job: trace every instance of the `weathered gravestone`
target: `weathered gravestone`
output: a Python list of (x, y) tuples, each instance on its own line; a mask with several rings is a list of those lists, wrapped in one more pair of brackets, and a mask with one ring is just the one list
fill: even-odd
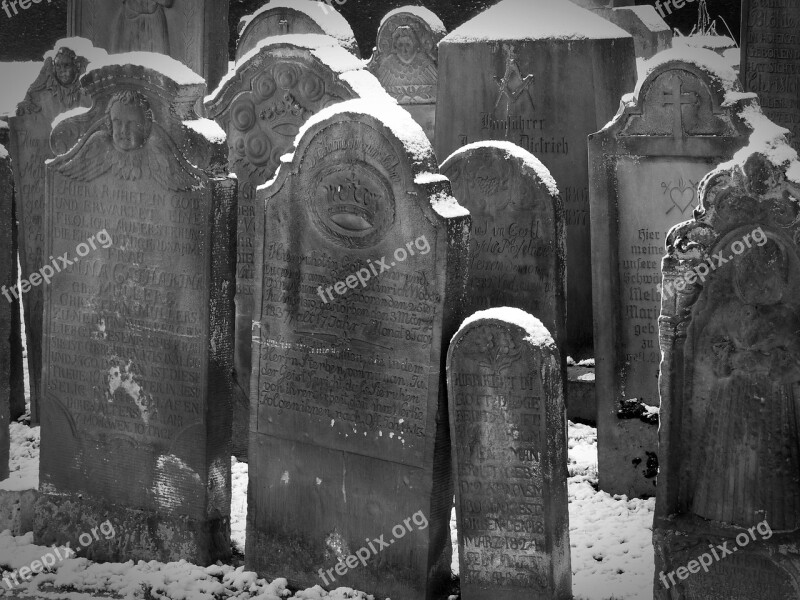
[(154, 52), (167, 55), (183, 63), (205, 79), (211, 90), (228, 71), (228, 42), (230, 33), (228, 27), (229, 0), (69, 0), (67, 30), (69, 36), (77, 36), (90, 39), (96, 45), (114, 54), (137, 51)]
[(572, 599), (567, 482), (567, 451), (566, 418), (559, 352), (549, 332), (539, 320), (520, 309), (504, 307), (477, 312), (466, 320), (450, 344), (447, 362), (450, 427), (454, 453), (461, 595), (464, 600), (510, 600), (523, 597), (565, 600)]
[(237, 400), (234, 413), (233, 443), (235, 456), (246, 457), (249, 422), (252, 330), (256, 229), (264, 210), (256, 201), (255, 189), (272, 178), (280, 165), (280, 157), (290, 151), (300, 126), (323, 108), (341, 101), (380, 91), (380, 84), (363, 69), (363, 63), (345, 50), (332, 37), (308, 34), (301, 36), (278, 36), (262, 40), (257, 47), (242, 58), (205, 103), (209, 117), (216, 120), (226, 132), (229, 152), (228, 165), (239, 181), (237, 266), (235, 368), (237, 387)]
[[(351, 587), (396, 600), (431, 598), (449, 579), (449, 517), (453, 499), (444, 379), (444, 348), (456, 329), (463, 298), (469, 215), (451, 196), (448, 180), (439, 174), (432, 150), (423, 130), (394, 102), (359, 99), (326, 109), (308, 122), (291, 161), (283, 165), (273, 183), (258, 193), (267, 210), (258, 228), (256, 311), (254, 321), (249, 507), (246, 556), (248, 568), (270, 577), (280, 574), (298, 586)], [(389, 547), (368, 545), (381, 536), (395, 541)]]
[(789, 0), (778, 2), (771, 0), (742, 0), (741, 27), (741, 79), (746, 90), (758, 94), (760, 103), (766, 115), (775, 122), (789, 129), (792, 134), (790, 141), (795, 149), (800, 149), (800, 65), (800, 38), (797, 34), (800, 23), (800, 0)]
[[(9, 477), (9, 460), (10, 444), (9, 425), (11, 410), (10, 403), (12, 390), (11, 379), (12, 356), (11, 345), (11, 336), (14, 323), (20, 323), (18, 308), (15, 314), (14, 310), (15, 306), (11, 297), (0, 298), (0, 481)], [(14, 189), (10, 158), (5, 146), (0, 145), (0, 282), (3, 296), (8, 296), (7, 292), (16, 282), (16, 257), (12, 243), (12, 232), (13, 228), (12, 209)]]
[(149, 52), (109, 56), (107, 62), (91, 63), (81, 81), (93, 104), (87, 115), (90, 126), (73, 149), (48, 163), (45, 210), (45, 256), (63, 257), (52, 262), (45, 291), (41, 468), (41, 498), (37, 504), (35, 538), (45, 544), (73, 541), (99, 521), (110, 516), (124, 536), (94, 542), (85, 552), (99, 560), (188, 560), (202, 565), (229, 556), (231, 388), (235, 246), (235, 181), (224, 177), (224, 134), (214, 122), (197, 118), (192, 109), (205, 90), (204, 80), (173, 59)]
[[(653, 593), (658, 600), (698, 598), (713, 600), (768, 600), (797, 598), (800, 588), (800, 552), (797, 532), (800, 525), (800, 465), (798, 403), (800, 392), (800, 255), (797, 248), (800, 241), (800, 162), (785, 140), (773, 139), (774, 123), (758, 123), (751, 139), (759, 141), (736, 155), (736, 161), (720, 166), (703, 181), (695, 219), (674, 228), (667, 237), (668, 253), (663, 262), (665, 288), (672, 285), (678, 292), (663, 302), (659, 323), (662, 351), (660, 438), (661, 463), (654, 526), (656, 569)], [(753, 110), (754, 120), (767, 121)]]
[(295, 34), (315, 34), (331, 36), (343, 47), (355, 56), (360, 57), (359, 49), (353, 31), (345, 18), (328, 3), (311, 0), (272, 0), (252, 14), (241, 18), (238, 27), (239, 37), (235, 56), (239, 60), (258, 45), (260, 41), (268, 37)]
[(559, 348), (565, 343), (565, 310), (566, 284), (565, 261), (566, 245), (561, 198), (556, 184), (543, 164), (527, 151), (509, 142), (485, 142), (465, 146), (446, 159), (439, 170), (450, 179), (454, 195), (472, 216), (472, 225), (465, 314), (496, 307), (516, 307), (537, 316), (553, 334)]
[[(50, 144), (51, 124), (56, 116), (80, 106), (90, 107), (90, 98), (81, 90), (80, 79), (89, 61), (105, 56), (105, 51), (94, 47), (87, 39), (69, 38), (58, 41), (53, 49), (44, 55), (44, 64), (38, 77), (30, 87), (23, 101), (18, 105), (16, 116), (10, 119), (11, 136), (9, 150), (15, 164), (14, 175), (16, 187), (16, 210), (19, 224), (20, 264), (24, 279), (51, 261), (43, 253), (43, 232), (42, 225), (45, 191), (45, 161), (54, 157)], [(21, 296), (25, 313), (28, 367), (30, 380), (31, 421), (38, 424), (42, 358), (42, 286), (34, 286)]]
[(616, 112), (621, 95), (634, 89), (636, 78), (633, 38), (617, 27), (566, 0), (503, 0), (445, 37), (439, 45), (439, 91), (437, 101), (436, 136), (437, 155), (444, 158), (465, 144), (483, 140), (510, 140), (534, 155), (548, 168), (559, 186), (564, 204), (567, 233), (567, 352), (582, 355), (590, 351), (592, 336), (587, 136), (602, 127)]
[(633, 496), (654, 495), (657, 471), (657, 424), (653, 409), (659, 406), (658, 377), (661, 358), (658, 341), (658, 317), (660, 309), (661, 261), (669, 228), (691, 217), (695, 205), (698, 182), (711, 170), (746, 145), (751, 130), (737, 114), (749, 100), (741, 92), (741, 84), (720, 56), (708, 50), (696, 49), (690, 52), (673, 50), (662, 53), (646, 64), (645, 74), (633, 95), (625, 98), (621, 112), (601, 132), (590, 136), (592, 238), (599, 466), (600, 487), (609, 493)]
[(447, 32), (441, 20), (427, 8), (415, 6), (406, 6), (392, 11), (385, 16), (378, 31), (376, 47), (368, 67), (376, 76), (390, 95), (413, 116), (433, 143), (435, 129), (435, 117), (438, 80), (438, 44)]

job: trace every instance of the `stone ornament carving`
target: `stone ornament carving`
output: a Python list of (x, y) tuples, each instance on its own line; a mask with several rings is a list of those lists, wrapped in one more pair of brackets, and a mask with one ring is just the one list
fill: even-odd
[[(82, 97), (80, 82), (80, 77), (85, 71), (89, 61), (84, 57), (79, 57), (70, 47), (62, 46), (53, 57), (46, 58), (44, 65), (37, 78), (29, 88), (24, 99), (17, 107), (16, 116), (23, 116), (28, 114), (39, 113), (43, 111), (43, 99), (49, 96), (58, 107), (58, 112), (78, 105)], [(56, 114), (44, 115), (52, 121)]]
[(120, 0), (119, 12), (116, 21), (115, 35), (111, 42), (110, 52), (117, 53), (133, 51), (146, 51), (170, 55), (170, 44), (168, 26), (165, 10), (171, 9), (175, 0)]

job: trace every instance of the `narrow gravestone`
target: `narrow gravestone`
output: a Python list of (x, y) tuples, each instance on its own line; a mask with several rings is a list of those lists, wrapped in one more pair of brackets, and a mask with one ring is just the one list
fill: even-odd
[(447, 359), (450, 428), (454, 454), (461, 596), (466, 600), (509, 600), (523, 597), (568, 600), (572, 598), (567, 481), (567, 451), (566, 418), (559, 351), (543, 323), (521, 309), (502, 307), (476, 313), (467, 319), (451, 342)]
[(746, 90), (757, 94), (764, 113), (773, 121), (789, 129), (792, 134), (790, 141), (795, 149), (800, 149), (800, 70), (797, 65), (800, 60), (800, 37), (796, 34), (800, 26), (800, 2), (793, 0), (778, 3), (774, 0), (742, 0), (741, 29), (741, 79)]
[[(19, 313), (14, 314), (14, 300), (3, 297), (0, 301), (0, 481), (9, 477), (10, 436), (9, 432), (11, 385), (11, 375), (12, 357), (10, 340), (14, 322), (19, 323)], [(15, 267), (16, 259), (14, 249), (11, 244), (13, 227), (12, 212), (14, 189), (10, 158), (5, 146), (0, 145), (0, 282), (3, 292), (15, 284)]]
[(665, 251), (666, 234), (671, 227), (691, 217), (693, 208), (697, 205), (697, 187), (703, 176), (746, 144), (751, 131), (737, 114), (748, 101), (735, 74), (719, 55), (707, 50), (668, 50), (646, 63), (644, 76), (633, 95), (625, 98), (622, 111), (600, 132), (590, 136), (592, 238), (595, 315), (596, 385), (598, 404), (598, 439), (600, 488), (610, 493), (637, 497), (654, 495), (658, 462), (656, 418), (652, 415), (659, 405), (658, 377), (660, 361), (658, 319), (660, 308), (661, 259)]
[(350, 587), (395, 600), (430, 598), (449, 582), (449, 521), (453, 497), (444, 377), (444, 351), (457, 326), (463, 298), (469, 215), (451, 195), (448, 179), (438, 174), (434, 154), (422, 129), (396, 103), (373, 98), (348, 101), (320, 112), (306, 124), (293, 157), (282, 166), (274, 182), (258, 193), (267, 211), (258, 227), (257, 274), (249, 464), (250, 484), (246, 557), (247, 567), (266, 577), (284, 576), (296, 586)]
[(516, 307), (537, 316), (554, 335), (558, 347), (562, 349), (565, 342), (566, 275), (565, 266), (566, 242), (561, 199), (557, 186), (546, 167), (535, 157), (525, 150), (509, 142), (484, 142), (465, 146), (446, 159), (439, 170), (450, 179), (454, 195), (472, 216), (472, 225), (465, 314), (496, 307)]
[(376, 76), (390, 95), (413, 116), (433, 143), (435, 129), (435, 118), (438, 83), (438, 42), (448, 33), (440, 18), (426, 8), (417, 6), (405, 6), (392, 11), (384, 17), (378, 30), (376, 47), (368, 67)]
[[(51, 124), (56, 116), (78, 107), (89, 107), (90, 101), (81, 88), (80, 79), (89, 61), (106, 56), (104, 51), (94, 47), (87, 39), (69, 38), (58, 41), (53, 49), (44, 55), (44, 64), (38, 76), (17, 108), (16, 115), (10, 119), (11, 136), (9, 150), (15, 165), (16, 205), (19, 225), (20, 263), (23, 278), (37, 271), (49, 261), (43, 254), (43, 220), (45, 189), (45, 161), (54, 157), (50, 144)], [(28, 366), (30, 381), (31, 422), (35, 424), (39, 422), (39, 413), (42, 353), (42, 309), (43, 293), (41, 285), (21, 294), (25, 315)]]
[(95, 45), (115, 54), (137, 51), (154, 52), (167, 55), (181, 62), (203, 77), (212, 90), (228, 70), (228, 42), (230, 34), (228, 27), (229, 0), (68, 0), (68, 35), (89, 38)]
[(305, 122), (324, 107), (380, 89), (379, 83), (363, 69), (363, 63), (345, 50), (332, 37), (308, 34), (301, 36), (279, 36), (268, 38), (239, 60), (234, 69), (205, 101), (208, 116), (217, 121), (227, 134), (229, 170), (237, 176), (239, 183), (237, 265), (235, 368), (237, 387), (233, 437), (234, 452), (237, 457), (246, 458), (249, 423), (253, 296), (256, 236), (256, 225), (264, 214), (256, 201), (255, 190), (274, 176), (280, 164), (280, 157), (291, 151), (296, 134)]
[(437, 101), (436, 134), (437, 155), (444, 158), (465, 144), (485, 140), (512, 141), (538, 158), (550, 171), (562, 194), (567, 232), (567, 351), (575, 356), (591, 355), (592, 330), (591, 301), (591, 263), (587, 147), (586, 137), (603, 126), (617, 111), (621, 96), (635, 87), (636, 70), (633, 40), (625, 31), (567, 0), (503, 0), (444, 37), (439, 46), (439, 91)]
[(252, 14), (242, 17), (238, 25), (239, 38), (237, 44), (236, 55), (237, 61), (256, 47), (260, 41), (268, 37), (297, 34), (315, 34), (331, 36), (343, 47), (355, 56), (360, 57), (359, 49), (352, 30), (345, 18), (329, 3), (312, 0), (272, 0)]
[(693, 220), (671, 229), (664, 263), (664, 288), (673, 287), (677, 292), (663, 302), (659, 323), (662, 348), (660, 450), (662, 455), (653, 532), (656, 562), (654, 597), (659, 600), (682, 598), (765, 600), (796, 598), (800, 584), (800, 551), (796, 542), (800, 521), (800, 467), (798, 401), (800, 394), (800, 249), (800, 208), (800, 163), (777, 126), (752, 109), (748, 116), (755, 125), (753, 143), (711, 174), (701, 184), (700, 205)]
[(94, 542), (85, 553), (96, 560), (185, 560), (204, 565), (229, 556), (231, 393), (235, 243), (235, 181), (224, 176), (225, 135), (214, 122), (196, 117), (193, 108), (205, 90), (203, 79), (173, 59), (152, 53), (121, 54), (90, 64), (81, 82), (93, 103), (88, 115), (91, 125), (73, 149), (48, 163), (45, 210), (45, 256), (58, 257), (41, 270), (45, 290), (40, 498), (36, 507), (35, 540), (44, 545), (74, 541), (100, 519), (111, 518), (126, 535)]

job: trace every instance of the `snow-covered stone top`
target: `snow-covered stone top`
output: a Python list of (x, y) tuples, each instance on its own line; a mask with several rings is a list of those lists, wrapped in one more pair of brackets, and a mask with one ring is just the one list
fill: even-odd
[(89, 112), (92, 109), (89, 107), (85, 107), (79, 106), (61, 113), (54, 118), (51, 125), (51, 130), (55, 130), (55, 129), (60, 123), (69, 119)]
[(631, 38), (630, 34), (617, 26), (587, 10), (574, 4), (569, 0), (504, 0), (478, 15), (446, 36), (441, 42), (461, 43), (502, 41), (511, 40), (518, 41), (552, 39), (574, 40), (589, 39), (608, 39)]
[(268, 11), (281, 8), (293, 9), (306, 15), (320, 26), (325, 33), (340, 41), (343, 45), (348, 47), (354, 43), (354, 35), (351, 27), (345, 18), (331, 6), (324, 2), (313, 0), (272, 0), (253, 13), (240, 19), (239, 25), (242, 36), (247, 27), (255, 18)]
[(54, 48), (46, 52), (43, 58), (45, 60), (54, 58), (60, 49), (64, 48), (68, 48), (73, 51), (76, 55), (85, 57), (90, 61), (98, 60), (108, 55), (104, 49), (94, 46), (90, 40), (82, 37), (70, 37), (60, 39), (55, 43)]
[(556, 182), (549, 170), (536, 156), (512, 142), (499, 140), (489, 140), (485, 141), (475, 142), (464, 146), (458, 149), (445, 160), (443, 164), (463, 153), (482, 148), (494, 148), (502, 150), (505, 154), (507, 158), (514, 158), (520, 160), (526, 166), (530, 168), (536, 173), (537, 177), (546, 187), (550, 196), (559, 196), (559, 190)]
[(407, 13), (418, 17), (428, 24), (428, 25), (434, 33), (445, 35), (447, 31), (444, 24), (438, 16), (426, 7), (418, 6), (404, 6), (391, 11), (384, 16), (380, 24), (382, 26), (392, 17), (398, 14)]
[(643, 24), (647, 26), (650, 31), (670, 31), (670, 27), (654, 8), (656, 7), (649, 5), (641, 5), (637, 6), (619, 7), (614, 10), (621, 10), (633, 12), (635, 14), (639, 17)]
[(718, 80), (725, 90), (733, 90), (738, 88), (738, 78), (736, 74), (724, 58), (715, 52), (701, 47), (675, 47), (658, 53), (645, 62), (634, 92), (634, 96), (638, 97), (642, 86), (647, 78), (659, 67), (671, 61), (681, 61), (695, 66), (709, 73), (712, 78)]
[(5, 159), (9, 156), (8, 152), (4, 145), (0, 144), (0, 160)]
[(515, 307), (498, 307), (476, 312), (465, 319), (458, 331), (462, 330), (476, 321), (487, 320), (495, 320), (518, 326), (528, 333), (524, 340), (534, 346), (551, 346), (555, 347), (555, 343), (550, 333), (540, 320), (527, 312)]
[(684, 36), (678, 35), (673, 38), (673, 46), (703, 47), (704, 48), (716, 49), (731, 48), (736, 46), (736, 42), (731, 38), (727, 36), (717, 35), (694, 35)]
[(443, 218), (448, 219), (469, 216), (470, 214), (469, 210), (458, 202), (458, 200), (453, 196), (444, 192), (437, 192), (431, 196), (431, 207)]
[(206, 118), (195, 119), (183, 121), (184, 125), (198, 133), (211, 143), (216, 144), (225, 142), (227, 139), (227, 135), (220, 125), (214, 121)]
[(9, 130), (9, 126), (7, 122), (2, 120), (0, 120), (0, 131), (5, 131)]
[(131, 65), (139, 66), (153, 70), (171, 79), (179, 85), (205, 84), (205, 79), (180, 62), (164, 54), (137, 51), (103, 56), (91, 61), (87, 68), (87, 74), (110, 66)]

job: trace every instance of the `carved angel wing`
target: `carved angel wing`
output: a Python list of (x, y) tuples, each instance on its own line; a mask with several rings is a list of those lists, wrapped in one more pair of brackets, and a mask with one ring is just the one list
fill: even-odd
[(178, 151), (176, 147), (158, 127), (154, 125), (152, 133), (147, 145), (145, 163), (146, 171), (162, 186), (173, 191), (183, 191), (191, 189), (198, 183), (194, 175), (184, 168), (184, 162), (178, 158)]
[(58, 166), (57, 170), (66, 177), (86, 182), (94, 180), (111, 169), (112, 163), (106, 154), (116, 152), (106, 131), (98, 131), (92, 135), (69, 161)]
[(30, 86), (24, 98), (17, 106), (16, 115), (19, 116), (41, 112), (41, 106), (33, 100), (33, 95), (51, 87), (53, 78), (53, 58), (48, 58), (45, 62), (36, 79)]

